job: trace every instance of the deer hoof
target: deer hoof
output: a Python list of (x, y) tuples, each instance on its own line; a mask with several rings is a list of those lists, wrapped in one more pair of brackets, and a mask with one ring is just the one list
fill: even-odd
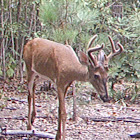
[(104, 102), (110, 102), (111, 98), (110, 97), (102, 96), (100, 94), (100, 99)]

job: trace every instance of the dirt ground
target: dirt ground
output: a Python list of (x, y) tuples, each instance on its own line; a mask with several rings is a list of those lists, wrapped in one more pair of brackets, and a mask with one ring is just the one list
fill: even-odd
[[(139, 104), (119, 104), (115, 102), (108, 103), (104, 103), (97, 98), (91, 100), (91, 94), (89, 94), (92, 90), (90, 86), (82, 85), (83, 90), (76, 90), (77, 95), (77, 121), (72, 121), (73, 111), (73, 100), (72, 95), (68, 95), (66, 99), (67, 118), (66, 127), (66, 140), (112, 140), (110, 139), (117, 140), (126, 140), (133, 139), (128, 135), (133, 132), (140, 132), (140, 109)], [(26, 130), (27, 122), (28, 103), (27, 102), (27, 90), (22, 90), (19, 88), (15, 88), (15, 85), (5, 85), (5, 91), (3, 91), (2, 83), (1, 85), (0, 92), (1, 97), (0, 98), (0, 128), (5, 128), (8, 130)], [(53, 134), (55, 135), (57, 130), (57, 121), (58, 117), (57, 116), (58, 104), (56, 92), (54, 89), (45, 92), (43, 91), (36, 91), (36, 107), (37, 115), (33, 127), (37, 130)], [(10, 140), (18, 139), (17, 137), (2, 136), (1, 138)], [(25, 139), (25, 138), (18, 138), (21, 139)], [(19, 85), (16, 86), (19, 87)], [(26, 138), (27, 139), (31, 138)]]

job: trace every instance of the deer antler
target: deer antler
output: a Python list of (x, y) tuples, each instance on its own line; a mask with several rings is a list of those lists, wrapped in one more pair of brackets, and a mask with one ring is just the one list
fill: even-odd
[(100, 45), (96, 45), (96, 47), (94, 48), (90, 48), (97, 37), (97, 34), (93, 36), (90, 40), (88, 44), (88, 49), (89, 47), (88, 51), (88, 55), (90, 59), (94, 64), (96, 67), (98, 65), (97, 58), (95, 55), (92, 55), (92, 51), (93, 52), (103, 49), (104, 45), (102, 43), (101, 47)]
[[(88, 55), (90, 59), (94, 64), (96, 67), (98, 65), (98, 61), (96, 56), (91, 54), (93, 53), (92, 52), (98, 51), (102, 49), (103, 49), (104, 45), (103, 43), (100, 47), (100, 45), (96, 45), (96, 46), (97, 47), (88, 49)], [(93, 42), (93, 41), (92, 40), (92, 42)], [(91, 45), (91, 44), (90, 43), (90, 45)]]
[(118, 55), (123, 52), (124, 48), (123, 47), (120, 43), (117, 43), (117, 46), (119, 46), (119, 49), (116, 49), (115, 46), (113, 39), (109, 36), (107, 37), (109, 38), (111, 45), (112, 49), (111, 53), (107, 56), (108, 55), (104, 55), (104, 60), (105, 58), (104, 65), (104, 66), (107, 70), (108, 68), (108, 64), (110, 59), (115, 56)]
[(93, 43), (97, 37), (97, 34), (95, 35), (89, 40), (87, 48), (90, 48)]
[(109, 35), (108, 37), (111, 43), (112, 51), (108, 56), (107, 58), (110, 60), (111, 58), (115, 56), (121, 54), (119, 53), (123, 52), (124, 48), (123, 47), (120, 43), (117, 43), (117, 46), (119, 46), (119, 49), (117, 49), (116, 50), (115, 45), (111, 37)]

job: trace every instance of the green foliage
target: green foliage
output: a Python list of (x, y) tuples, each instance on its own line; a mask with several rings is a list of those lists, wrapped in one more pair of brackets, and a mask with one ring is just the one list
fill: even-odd
[(131, 95), (132, 95), (130, 100), (131, 102), (135, 102), (138, 96), (139, 96), (138, 93), (140, 90), (140, 85), (135, 84), (131, 86), (130, 85)]
[(16, 61), (15, 60), (9, 52), (6, 57), (7, 58), (6, 61), (7, 62), (6, 65), (6, 73), (8, 77), (9, 78), (13, 77), (13, 76), (15, 73), (15, 69), (17, 65), (16, 66)]
[[(110, 44), (107, 35), (113, 36), (113, 40), (117, 40), (123, 45), (125, 50), (123, 54), (114, 58), (110, 63), (110, 68), (109, 73), (110, 77), (110, 82), (114, 83), (121, 79), (125, 79), (127, 82), (131, 82), (136, 83), (140, 81), (140, 23), (139, 25), (140, 19), (140, 11), (137, 3), (132, 3), (130, 0), (130, 5), (127, 5), (124, 0), (124, 6), (123, 4), (124, 9), (123, 18), (113, 17), (111, 12), (111, 6), (112, 1), (104, 0), (99, 1), (91, 0), (61, 0), (57, 2), (53, 0), (51, 1), (47, 1), (43, 0), (40, 6), (40, 18), (45, 28), (44, 32), (47, 32), (46, 37), (53, 40), (64, 43), (66, 40), (69, 41), (69, 44), (76, 48), (76, 47), (80, 47), (77, 49), (87, 49), (86, 47), (88, 43), (89, 38), (94, 34), (98, 34), (99, 38), (98, 42), (100, 45), (103, 41), (106, 46), (105, 50), (107, 54), (110, 53)], [(123, 98), (122, 93), (116, 93), (116, 98)]]
[(125, 88), (121, 89), (122, 90), (118, 89), (119, 90), (115, 91), (112, 89), (110, 91), (110, 96), (117, 102), (121, 103), (125, 103), (125, 101), (129, 101), (130, 103), (130, 100), (132, 104), (133, 103), (138, 100), (136, 99), (139, 97), (140, 85), (139, 85), (136, 83), (128, 83), (125, 85), (124, 83)]
[(2, 75), (3, 74), (2, 69), (0, 66), (0, 75)]
[[(16, 62), (11, 53), (7, 53), (6, 56), (6, 74), (8, 78), (12, 78), (14, 76), (15, 72), (15, 68), (17, 67)], [(3, 74), (1, 66), (0, 69), (0, 74), (2, 77)]]
[(0, 99), (2, 99), (3, 94), (3, 90), (0, 90)]
[(1, 88), (0, 91), (0, 110), (4, 109), (6, 107), (7, 101), (7, 100), (4, 96), (4, 92)]
[(66, 28), (68, 29), (64, 29), (66, 30), (64, 31), (59, 28), (60, 29), (56, 29), (54, 33), (54, 36), (53, 36), (56, 41), (59, 42), (63, 42), (67, 40), (71, 43), (72, 42), (74, 42), (74, 40), (77, 34), (78, 34), (77, 30), (73, 30)]
[(58, 15), (56, 15), (60, 12), (58, 12), (59, 10), (57, 6), (58, 6), (56, 3), (56, 1), (49, 1), (47, 2), (43, 0), (40, 7), (40, 19), (43, 20), (44, 23), (54, 24), (58, 19)]
[[(94, 19), (98, 18), (97, 17), (97, 11), (92, 11), (89, 6), (90, 5), (89, 3), (82, 0), (71, 0), (65, 1), (67, 0), (54, 1), (56, 0), (48, 1), (43, 0), (40, 6), (40, 19), (43, 23), (44, 27), (44, 33), (47, 32), (46, 35), (49, 39), (57, 41), (63, 43), (66, 41), (71, 45), (77, 43), (74, 41), (79, 40), (79, 43), (84, 44), (86, 43), (81, 43), (82, 40), (80, 40), (79, 35), (80, 34), (83, 32), (86, 34), (84, 35), (88, 34), (89, 30), (93, 28)], [(88, 40), (90, 39), (88, 38), (87, 38)]]
[[(118, 60), (113, 61), (112, 66), (111, 72), (112, 74), (114, 73), (113, 77), (113, 78), (117, 77), (118, 78), (126, 78), (127, 81), (132, 82), (139, 82), (140, 80), (140, 36), (140, 23), (139, 25), (140, 19), (140, 11), (137, 10), (133, 12), (133, 15), (129, 15), (131, 16), (127, 17), (128, 15), (122, 19), (119, 19), (118, 22), (116, 20), (115, 24), (116, 22), (115, 32), (116, 32), (121, 36), (123, 43), (125, 39), (126, 40), (127, 40), (124, 45), (125, 49), (125, 53), (123, 54), (122, 58), (118, 58), (120, 59)], [(118, 71), (115, 67), (116, 65), (118, 69)], [(114, 72), (112, 70), (114, 68)], [(132, 14), (132, 12), (130, 13)], [(113, 25), (113, 22), (112, 23)]]
[[(4, 35), (5, 45), (8, 44), (10, 45), (6, 47), (6, 71), (8, 77), (12, 77), (18, 64), (17, 59), (19, 57), (19, 53), (16, 58), (12, 53), (12, 51), (8, 52), (8, 48), (12, 46), (14, 50), (18, 47), (17, 53), (21, 51), (22, 39), (24, 43), (24, 38), (28, 40), (37, 37), (41, 37), (63, 43), (67, 42), (71, 45), (78, 50), (85, 50), (89, 40), (94, 34), (98, 34), (98, 40), (95, 44), (105, 43), (105, 50), (106, 54), (110, 54), (110, 44), (107, 35), (111, 35), (115, 41), (119, 41), (123, 45), (125, 50), (123, 54), (114, 58), (110, 64), (109, 76), (110, 74), (110, 82), (116, 82), (121, 79), (125, 79), (127, 82), (140, 83), (140, 19), (140, 3), (136, 0), (121, 0), (123, 7), (123, 18), (117, 18), (112, 16), (111, 6), (112, 4), (112, 0), (70, 0), (34, 0), (22, 1), (20, 9), (19, 19), (17, 20), (18, 5), (17, 1), (13, 0), (10, 4), (9, 1), (4, 0), (4, 18)], [(11, 8), (11, 16), (12, 20), (10, 22), (9, 14), (10, 16), (9, 7)], [(14, 44), (11, 46), (11, 40), (14, 40)], [(0, 75), (2, 75), (2, 68), (0, 68)], [(3, 30), (0, 26), (0, 31)], [(15, 39), (18, 43), (16, 44)]]

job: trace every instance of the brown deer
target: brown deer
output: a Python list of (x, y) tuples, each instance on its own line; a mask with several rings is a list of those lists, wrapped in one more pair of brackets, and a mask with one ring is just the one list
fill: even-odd
[[(112, 48), (112, 52), (107, 57), (105, 54), (103, 50), (104, 44), (100, 45), (102, 46), (97, 45), (93, 48), (90, 48), (97, 36), (98, 35), (94, 35), (90, 40), (88, 46), (87, 55), (82, 52), (79, 52), (79, 59), (74, 51), (71, 46), (58, 43), (49, 40), (38, 38), (34, 39), (30, 41), (25, 45), (24, 50), (23, 56), (26, 64), (27, 69), (28, 83), (28, 88), (29, 92), (28, 99), (28, 120), (27, 129), (29, 130), (31, 129), (31, 125), (34, 121), (36, 115), (35, 106), (35, 83), (34, 81), (36, 76), (42, 77), (43, 78), (47, 78), (49, 77), (52, 81), (56, 83), (58, 95), (59, 102), (58, 117), (58, 129), (56, 137), (56, 140), (65, 140), (65, 130), (66, 116), (65, 101), (65, 97), (67, 89), (73, 81), (86, 81), (90, 82), (97, 91), (101, 97), (102, 100), (105, 101), (108, 99), (107, 83), (107, 79), (108, 63), (111, 58), (116, 55), (120, 54), (123, 50), (123, 46), (119, 43), (117, 43), (119, 49), (116, 49), (112, 39), (109, 36), (109, 39), (111, 43)], [(100, 51), (98, 58), (94, 55), (91, 54), (96, 51)], [(31, 107), (33, 101), (33, 105), (32, 114), (31, 111)]]

